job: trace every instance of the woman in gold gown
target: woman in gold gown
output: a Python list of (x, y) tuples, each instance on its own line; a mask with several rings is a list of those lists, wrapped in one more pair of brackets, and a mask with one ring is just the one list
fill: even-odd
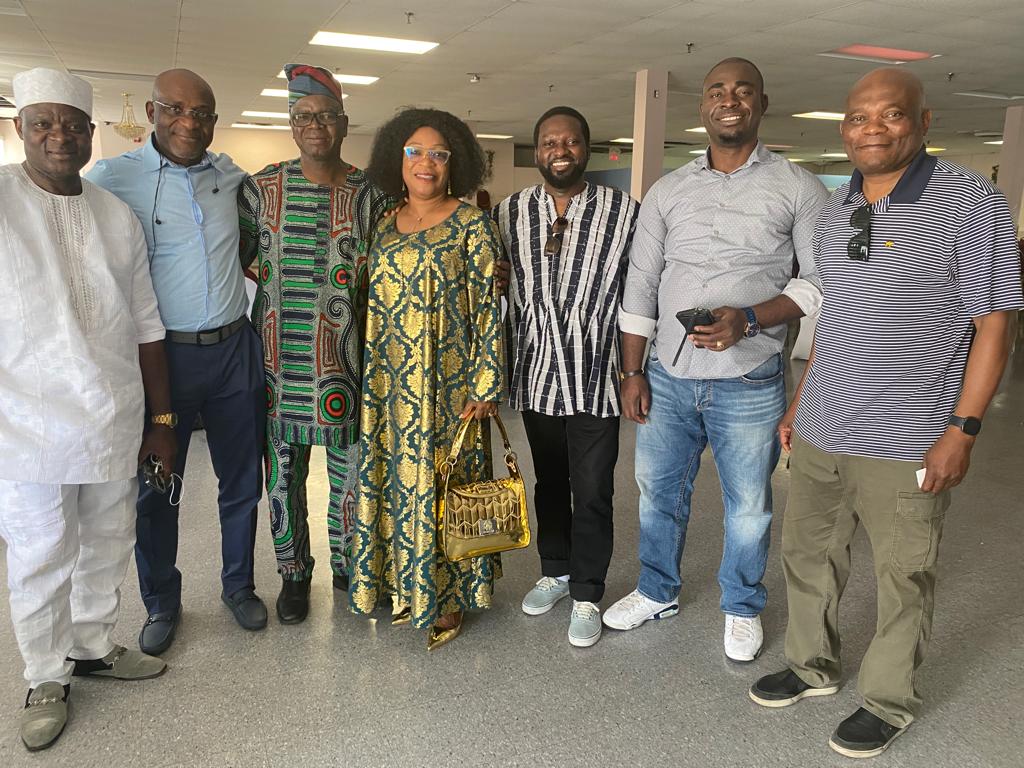
[(451, 114), (431, 109), (407, 109), (378, 131), (367, 172), (374, 184), (405, 202), (396, 215), (382, 222), (369, 255), (370, 278), (362, 395), (359, 490), (353, 544), (353, 569), (349, 600), (354, 613), (369, 614), (390, 596), (394, 622), (430, 629), (428, 648), (435, 648), (459, 634), (464, 610), (490, 607), (494, 580), (501, 572), (496, 555), (454, 563), (446, 560), (438, 547), (436, 519), (436, 468), (447, 452), (461, 419), (478, 419), (463, 449), (454, 482), (469, 482), (491, 476), (489, 429), (481, 420), (496, 412), (503, 390), (503, 348), (499, 301), (493, 288), (494, 266), (501, 247), (487, 214), (458, 200), (480, 186), (486, 169), (483, 153), (467, 126)]

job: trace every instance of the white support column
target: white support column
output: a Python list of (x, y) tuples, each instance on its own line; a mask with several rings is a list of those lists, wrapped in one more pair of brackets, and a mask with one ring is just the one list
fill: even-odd
[(1007, 107), (1004, 124), (1003, 141), (1000, 154), (998, 177), (998, 186), (1006, 195), (1014, 220), (1018, 225), (1018, 232), (1021, 233), (1024, 225), (1022, 206), (1024, 206), (1024, 106)]
[(632, 162), (631, 167), (631, 196), (640, 201), (648, 190), (663, 174), (668, 82), (668, 70), (640, 70), (636, 76)]

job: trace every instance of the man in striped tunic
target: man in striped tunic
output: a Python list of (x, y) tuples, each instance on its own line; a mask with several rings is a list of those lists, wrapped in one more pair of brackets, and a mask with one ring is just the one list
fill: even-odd
[(937, 551), (952, 488), (964, 479), (981, 421), (999, 383), (1009, 352), (1008, 325), (1023, 302), (1013, 221), (1004, 196), (979, 174), (927, 155), (923, 143), (931, 119), (920, 80), (902, 69), (880, 69), (866, 75), (851, 89), (841, 130), (847, 153), (856, 169), (850, 182), (832, 194), (815, 229), (814, 254), (823, 285), (824, 301), (806, 374), (778, 430), (784, 446), (791, 451), (791, 486), (783, 530), (783, 564), (788, 586), (789, 620), (785, 647), (789, 668), (756, 681), (749, 696), (766, 707), (784, 707), (807, 697), (835, 694), (841, 679), (838, 607), (851, 567), (850, 545), (858, 524), (863, 524), (872, 549), (877, 590), (877, 629), (861, 665), (858, 686), (864, 705), (837, 727), (829, 742), (833, 749), (852, 758), (880, 754), (915, 719), (922, 701), (914, 682), (931, 634)]
[(568, 106), (549, 109), (535, 124), (535, 162), (545, 181), (503, 200), (493, 212), (512, 265), (510, 300), (513, 345), (510, 405), (522, 411), (537, 478), (535, 493), (542, 577), (523, 600), (521, 609), (530, 616), (546, 613), (566, 594), (574, 599), (567, 638), (575, 647), (588, 647), (599, 641), (601, 630), (599, 607), (613, 544), (612, 498), (614, 469), (618, 454), (619, 408), (616, 315), (627, 254), (639, 206), (623, 191), (586, 182), (583, 177), (589, 157), (589, 127), (583, 115)]

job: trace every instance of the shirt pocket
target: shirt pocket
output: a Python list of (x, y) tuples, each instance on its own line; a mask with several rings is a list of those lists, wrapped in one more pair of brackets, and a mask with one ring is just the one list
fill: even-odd
[(948, 494), (939, 494), (900, 492), (898, 496), (896, 517), (894, 524), (890, 562), (901, 573), (912, 573), (930, 570), (935, 566), (945, 513), (948, 506)]

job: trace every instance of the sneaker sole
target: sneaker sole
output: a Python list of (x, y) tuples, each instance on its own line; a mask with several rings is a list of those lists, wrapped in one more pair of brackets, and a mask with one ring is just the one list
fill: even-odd
[(528, 606), (524, 603), (521, 604), (521, 608), (524, 613), (528, 615), (535, 616), (542, 615), (550, 611), (559, 601), (568, 596), (568, 590), (566, 592), (547, 605), (538, 607)]
[(612, 629), (623, 631), (627, 631), (638, 627), (650, 620), (659, 620), (669, 618), (678, 614), (679, 610), (678, 605), (673, 605), (656, 613), (646, 617), (632, 624), (627, 625), (614, 623), (607, 618), (607, 614), (602, 617), (603, 624)]
[(159, 672), (145, 675), (133, 676), (118, 676), (114, 674), (112, 670), (100, 670), (88, 673), (73, 675), (74, 677), (127, 681), (148, 680), (160, 677), (166, 673), (169, 668), (166, 664)]
[(770, 708), (781, 708), (793, 705), (806, 698), (833, 695), (837, 693), (839, 689), (839, 685), (835, 685), (817, 688), (810, 688), (794, 696), (784, 699), (773, 699), (763, 698), (754, 693), (753, 689), (748, 690), (749, 697), (756, 703), (762, 706)]
[(586, 638), (578, 638), (571, 635), (568, 636), (569, 643), (573, 646), (581, 648), (594, 646), (598, 642), (601, 636), (600, 630), (596, 635)]
[(880, 747), (868, 751), (855, 750), (844, 747), (830, 737), (829, 746), (835, 751), (844, 756), (852, 758), (871, 758), (880, 755), (907, 729), (905, 728), (896, 733), (890, 740)]
[(745, 664), (753, 662), (761, 655), (764, 646), (762, 645), (755, 653), (754, 655), (748, 658), (744, 657), (743, 658), (731, 656), (727, 651), (724, 651), (726, 658), (731, 661), (737, 663)]

